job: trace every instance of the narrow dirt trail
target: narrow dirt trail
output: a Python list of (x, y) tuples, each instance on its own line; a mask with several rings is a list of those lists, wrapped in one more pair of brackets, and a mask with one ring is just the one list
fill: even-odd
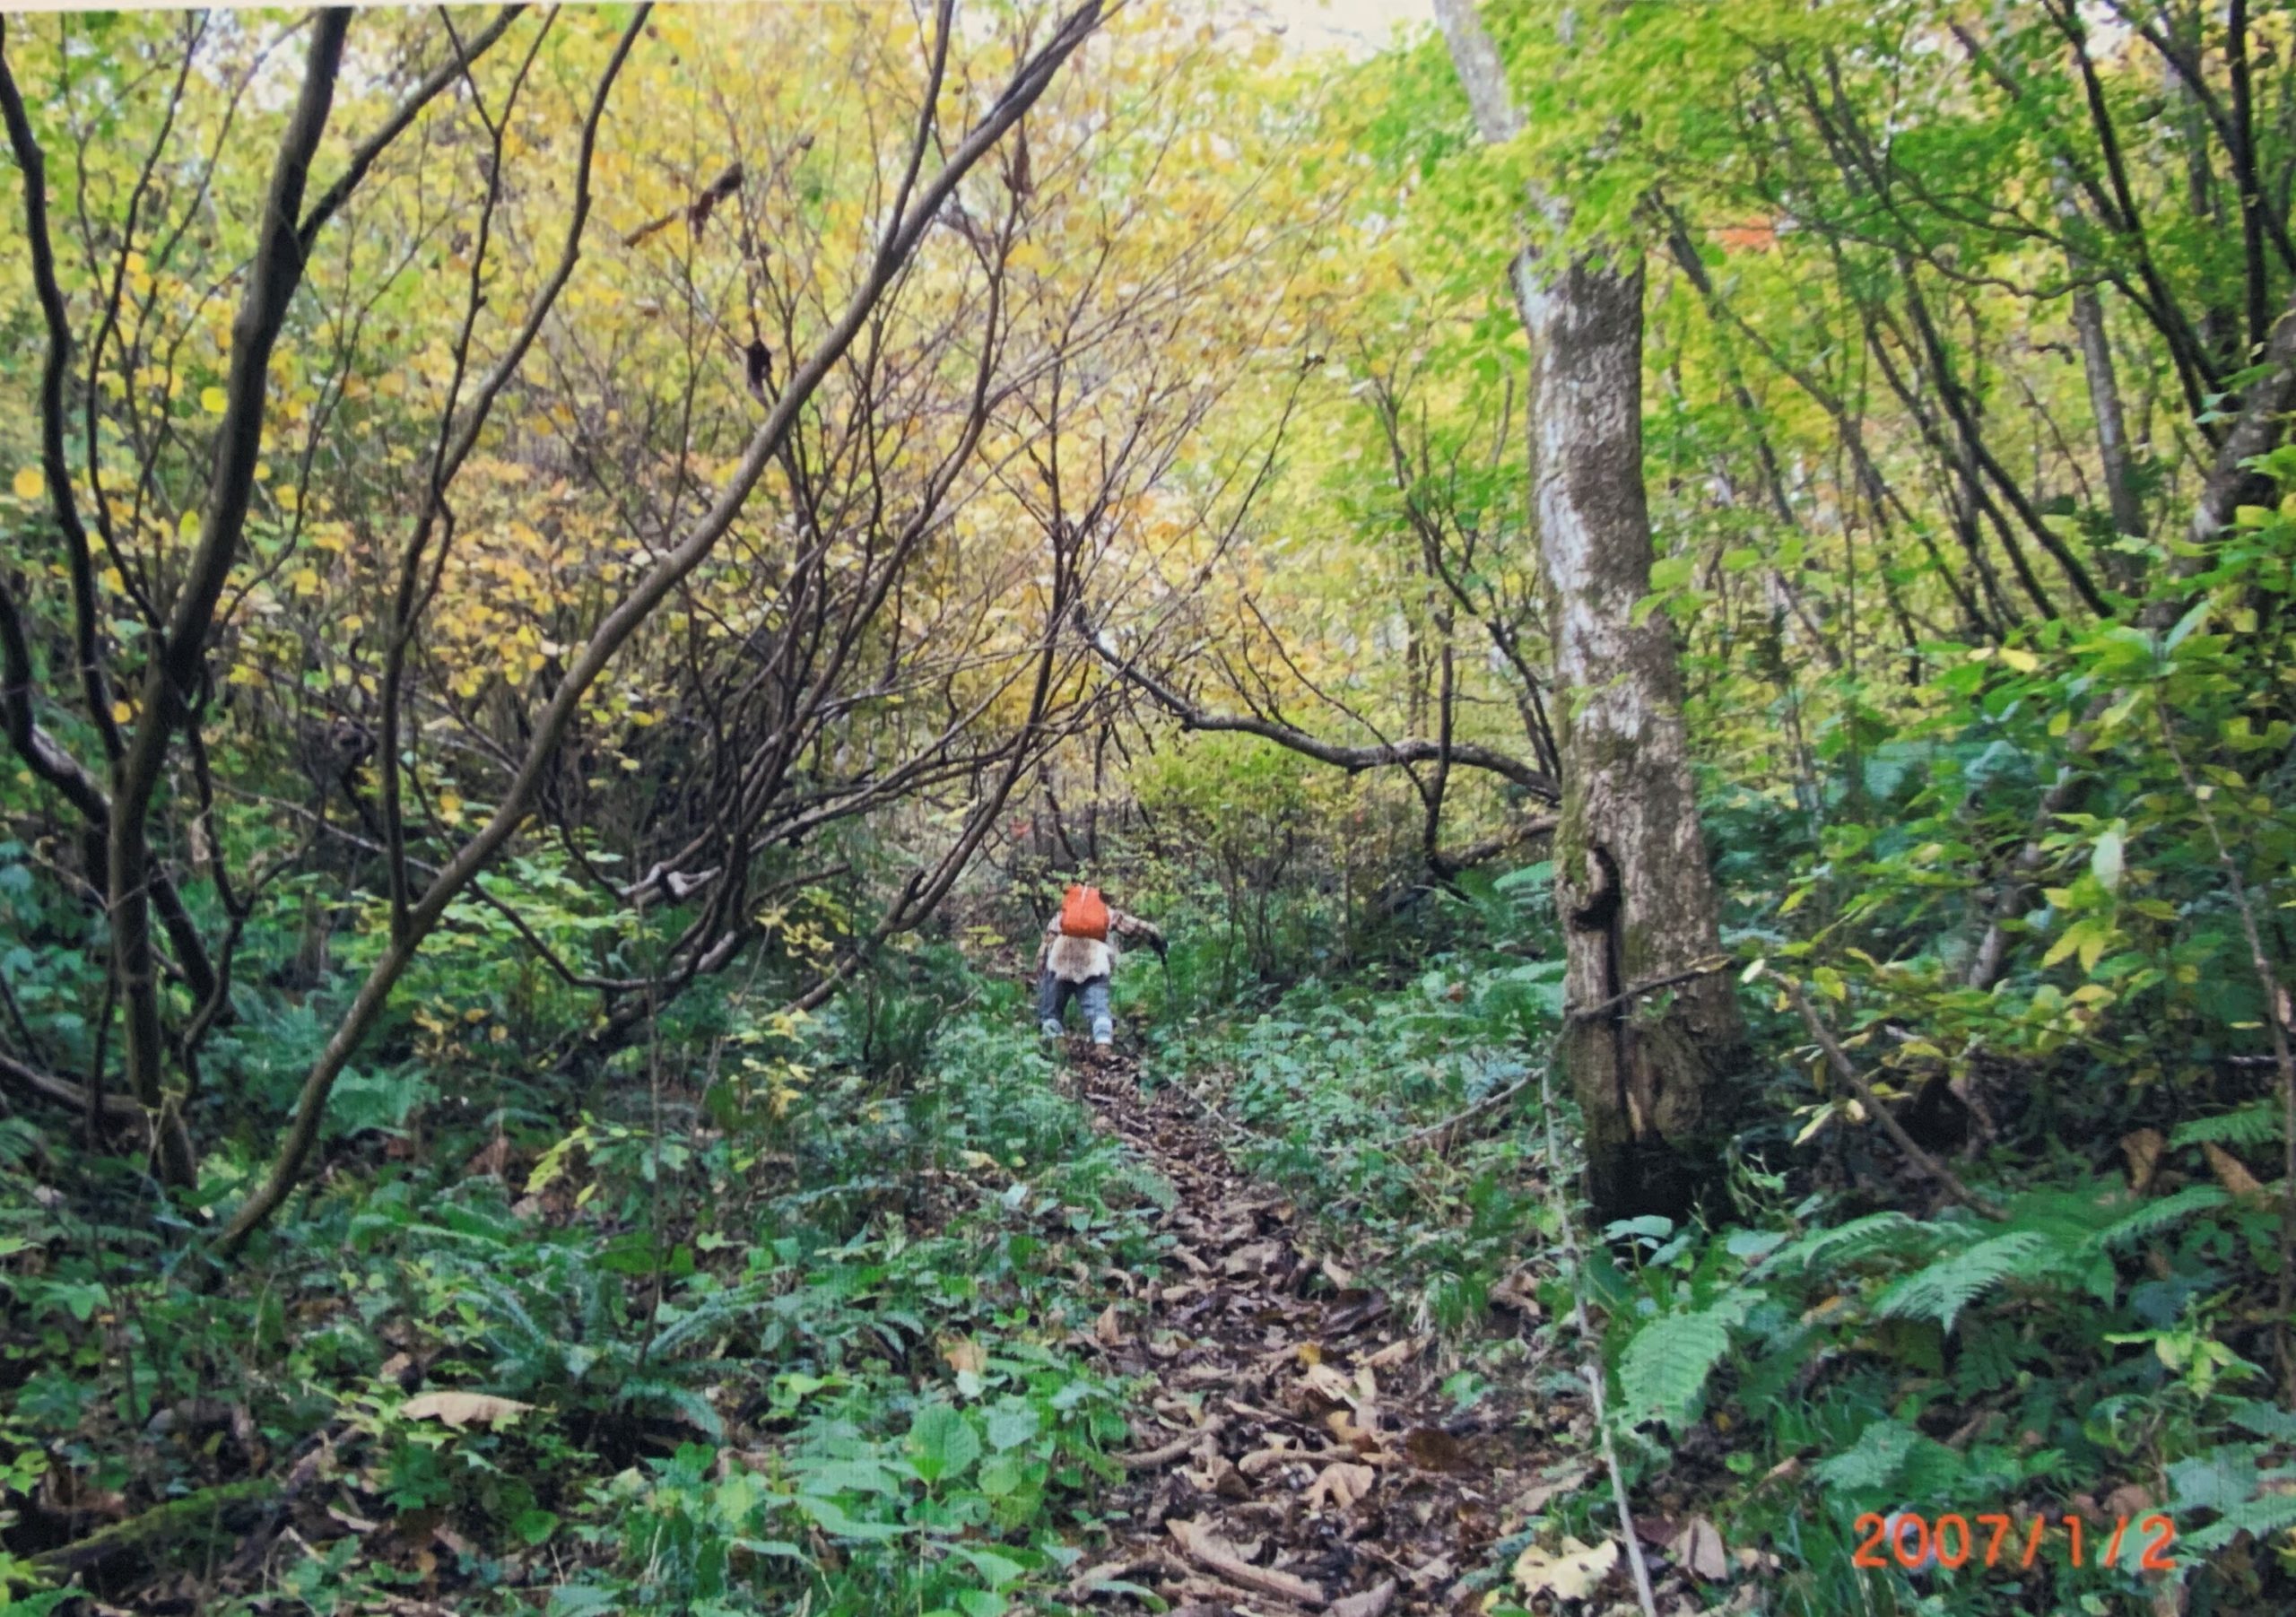
[(1104, 1313), (1091, 1334), (1111, 1368), (1154, 1379), (1116, 1508), (1129, 1513), (1129, 1528), (1112, 1553), (1083, 1567), (1069, 1593), (1078, 1611), (1139, 1611), (1143, 1604), (1114, 1584), (1152, 1587), (1186, 1617), (1326, 1613), (1350, 1617), (1474, 1612), (1484, 1591), (1461, 1587), (1461, 1576), (1487, 1565), (1491, 1544), (1513, 1526), (1544, 1459), (1508, 1411), (1486, 1407), (1452, 1418), (1431, 1345), (1386, 1298), (1359, 1284), (1344, 1256), (1319, 1249), (1310, 1218), (1230, 1163), (1219, 1130), (1184, 1097), (1166, 1088), (1143, 1098), (1133, 1065), (1121, 1056), (1073, 1068), (1097, 1118), (1172, 1184), (1178, 1199), (1160, 1223), (1175, 1239), (1165, 1268), (1128, 1277), (1129, 1301)]

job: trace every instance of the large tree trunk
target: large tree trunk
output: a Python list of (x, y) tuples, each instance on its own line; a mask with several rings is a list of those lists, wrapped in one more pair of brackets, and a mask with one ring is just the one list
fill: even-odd
[[(1719, 1155), (1713, 1094), (1719, 1081), (1743, 1065), (1747, 1042), (1730, 975), (1719, 971), (1718, 906), (1697, 821), (1674, 645), (1662, 616), (1634, 623), (1633, 605), (1648, 592), (1652, 550), (1640, 444), (1641, 273), (1583, 256), (1558, 268), (1526, 249), (1514, 264), (1514, 291), (1533, 353), (1528, 406), (1533, 512), (1554, 629), (1554, 667), (1562, 730), (1563, 804), (1554, 843), (1558, 910), (1565, 926), (1569, 1018), (1561, 1052), (1585, 1123), (1589, 1199), (1601, 1221), (1653, 1213), (1680, 1219), (1712, 1178)], [(1437, 13), (1484, 138), (1501, 143), (1520, 128), (1496, 52), (1467, 0), (1437, 0)], [(1533, 194), (1531, 206), (1551, 213), (1556, 204)]]

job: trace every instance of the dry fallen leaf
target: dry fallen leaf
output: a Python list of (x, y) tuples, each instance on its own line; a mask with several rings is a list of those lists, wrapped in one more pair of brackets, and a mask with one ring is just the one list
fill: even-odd
[(1669, 1552), (1676, 1563), (1700, 1579), (1716, 1582), (1728, 1575), (1730, 1560), (1719, 1532), (1705, 1517), (1692, 1517), (1669, 1544)]
[(1309, 1509), (1317, 1511), (1327, 1504), (1344, 1510), (1368, 1493), (1376, 1485), (1377, 1474), (1370, 1466), (1346, 1463), (1335, 1463), (1326, 1466), (1306, 1490), (1305, 1502)]
[(1417, 1356), (1426, 1346), (1429, 1339), (1425, 1337), (1407, 1337), (1390, 1343), (1367, 1357), (1362, 1362), (1374, 1369), (1387, 1369), (1395, 1368)]
[(1505, 1277), (1490, 1289), (1488, 1295), (1492, 1304), (1533, 1319), (1540, 1317), (1543, 1311), (1535, 1297), (1537, 1276), (1530, 1267), (1525, 1267)]
[(1242, 1278), (1262, 1273), (1275, 1260), (1280, 1249), (1278, 1244), (1271, 1239), (1248, 1243), (1237, 1248), (1230, 1254), (1222, 1265), (1223, 1272), (1231, 1277)]
[(1590, 1548), (1566, 1535), (1560, 1554), (1550, 1554), (1535, 1543), (1525, 1547), (1511, 1570), (1516, 1582), (1527, 1595), (1549, 1595), (1559, 1600), (1587, 1600), (1619, 1561), (1617, 1543), (1608, 1540)]
[(1345, 1410), (1334, 1410), (1326, 1416), (1326, 1423), (1335, 1439), (1364, 1455), (1371, 1455), (1380, 1447), (1380, 1441), (1377, 1434), (1357, 1424)]
[(1094, 1326), (1094, 1336), (1101, 1345), (1110, 1347), (1118, 1345), (1122, 1339), (1119, 1310), (1117, 1304), (1111, 1303), (1100, 1315)]
[(2124, 1517), (2134, 1519), (2153, 1510), (2154, 1501), (2147, 1490), (2140, 1484), (2130, 1482), (2115, 1489), (2104, 1501), (2104, 1511), (2117, 1520)]
[(1343, 1373), (1327, 1363), (1316, 1362), (1309, 1364), (1300, 1378), (1300, 1385), (1311, 1398), (1334, 1407), (1352, 1404), (1357, 1396), (1354, 1384)]
[(2127, 1163), (2132, 1190), (2141, 1196), (2150, 1188), (2167, 1141), (2159, 1130), (2148, 1127), (2134, 1131), (2122, 1138), (2118, 1145)]
[(1336, 1601), (1329, 1608), (1329, 1617), (1381, 1617), (1393, 1604), (1399, 1592), (1399, 1585), (1396, 1579), (1389, 1578), (1369, 1590)]
[(944, 1347), (944, 1356), (953, 1372), (984, 1375), (987, 1369), (987, 1356), (985, 1347), (970, 1338), (958, 1338)]
[(2214, 1142), (2206, 1142), (2203, 1148), (2212, 1170), (2224, 1189), (2235, 1198), (2261, 1197), (2265, 1189), (2250, 1171), (2231, 1152)]
[(491, 1425), (512, 1420), (535, 1407), (529, 1404), (488, 1395), (454, 1391), (427, 1393), (410, 1399), (400, 1406), (400, 1415), (411, 1420), (435, 1419), (458, 1429), (474, 1421)]
[(1303, 1456), (1301, 1451), (1285, 1446), (1280, 1434), (1270, 1434), (1270, 1446), (1248, 1453), (1236, 1462), (1237, 1468), (1248, 1477), (1258, 1477), (1283, 1465), (1300, 1460)]

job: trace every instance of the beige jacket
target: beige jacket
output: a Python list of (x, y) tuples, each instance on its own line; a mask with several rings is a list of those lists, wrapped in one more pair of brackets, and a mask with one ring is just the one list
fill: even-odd
[(1111, 973), (1121, 956), (1120, 943), (1162, 942), (1161, 931), (1150, 923), (1110, 907), (1108, 941), (1068, 936), (1061, 932), (1057, 911), (1047, 924), (1037, 965), (1038, 976), (1048, 971), (1061, 979), (1080, 984)]

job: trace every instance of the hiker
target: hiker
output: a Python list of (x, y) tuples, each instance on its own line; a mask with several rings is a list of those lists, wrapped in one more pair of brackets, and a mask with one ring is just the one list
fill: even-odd
[(1048, 924), (1038, 962), (1040, 1027), (1046, 1038), (1057, 1038), (1064, 1032), (1066, 1004), (1072, 997), (1081, 999), (1095, 1047), (1105, 1049), (1112, 1045), (1113, 1026), (1109, 1005), (1110, 976), (1120, 956), (1118, 943), (1144, 943), (1164, 958), (1168, 946), (1159, 928), (1108, 905), (1096, 887), (1070, 885), (1060, 908)]

